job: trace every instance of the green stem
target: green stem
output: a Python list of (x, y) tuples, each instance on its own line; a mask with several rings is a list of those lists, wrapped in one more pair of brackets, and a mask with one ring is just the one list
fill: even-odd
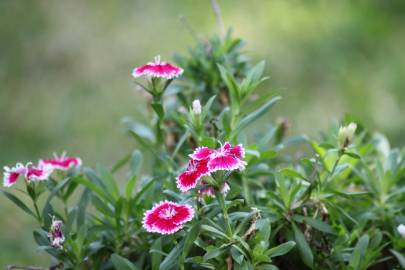
[(37, 217), (39, 223), (41, 224), (42, 222), (41, 215), (38, 208), (36, 200), (33, 200), (33, 203)]
[(225, 199), (224, 195), (221, 191), (217, 191), (216, 194), (217, 199), (220, 206), (222, 210), (225, 224), (226, 228), (227, 234), (231, 239), (233, 235), (229, 220), (229, 218), (226, 205), (225, 204)]
[[(34, 208), (38, 222), (41, 224), (42, 224), (42, 221), (41, 216), (37, 203), (37, 196), (35, 188), (35, 182), (32, 187), (32, 194), (30, 194), (30, 197), (33, 203)], [(28, 182), (27, 184), (27, 192), (29, 189)]]

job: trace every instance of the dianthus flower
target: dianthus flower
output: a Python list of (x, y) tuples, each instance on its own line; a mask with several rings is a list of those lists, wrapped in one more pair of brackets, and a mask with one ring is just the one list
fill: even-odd
[(143, 227), (149, 232), (154, 232), (162, 234), (170, 234), (174, 233), (183, 228), (183, 224), (189, 221), (191, 221), (194, 215), (194, 209), (190, 205), (184, 204), (177, 204), (177, 203), (165, 200), (155, 205), (152, 209), (145, 212), (143, 220)]
[(38, 180), (46, 180), (49, 178), (53, 171), (53, 167), (45, 165), (45, 166), (38, 165), (40, 166), (34, 166), (30, 164), (29, 164), (26, 166), (25, 177), (28, 182)]
[(232, 147), (231, 144), (227, 142), (218, 149), (211, 149), (207, 147), (198, 147), (190, 156), (191, 159), (186, 170), (177, 177), (177, 186), (183, 193), (195, 187), (200, 179), (204, 176), (209, 175), (214, 172), (222, 170), (224, 171), (243, 170), (247, 164), (243, 159), (245, 155), (245, 150), (241, 144)]
[(57, 248), (62, 248), (62, 246), (65, 240), (65, 238), (62, 231), (62, 221), (54, 219), (53, 217), (52, 224), (50, 230), (49, 234), (48, 232), (48, 237), (51, 243), (52, 247)]
[(140, 66), (134, 69), (132, 73), (133, 78), (137, 78), (144, 75), (154, 78), (155, 77), (160, 78), (171, 79), (175, 78), (179, 76), (183, 73), (183, 69), (174, 65), (165, 62), (161, 62), (160, 57), (159, 55), (154, 58), (154, 62), (151, 62), (145, 65)]
[(192, 160), (194, 159), (190, 160), (187, 168), (184, 172), (177, 177), (177, 187), (183, 192), (185, 192), (195, 187), (202, 176), (209, 175), (209, 171), (207, 165), (208, 160), (207, 159), (199, 160)]
[(4, 167), (3, 181), (3, 185), (6, 187), (10, 187), (15, 184), (20, 176), (24, 176), (26, 173), (26, 168), (23, 164), (19, 163), (17, 163), (14, 167), (10, 168), (7, 166)]
[(59, 156), (55, 154), (53, 159), (49, 159), (41, 160), (39, 162), (39, 166), (41, 167), (48, 166), (53, 167), (53, 169), (65, 171), (72, 167), (80, 167), (82, 163), (81, 159), (78, 157), (72, 157), (66, 156), (66, 153), (64, 153), (60, 156)]

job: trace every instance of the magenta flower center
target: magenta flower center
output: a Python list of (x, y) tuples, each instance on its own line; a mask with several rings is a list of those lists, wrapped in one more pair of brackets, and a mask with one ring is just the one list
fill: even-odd
[(159, 212), (159, 217), (165, 219), (170, 219), (174, 217), (172, 216), (175, 216), (177, 212), (176, 212), (175, 208), (171, 207), (167, 207), (169, 208), (163, 209)]

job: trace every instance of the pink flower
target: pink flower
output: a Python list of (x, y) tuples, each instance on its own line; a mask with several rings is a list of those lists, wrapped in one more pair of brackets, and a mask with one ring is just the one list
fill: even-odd
[(215, 151), (215, 150), (209, 148), (204, 146), (205, 147), (200, 147), (196, 148), (193, 154), (189, 155), (191, 159), (196, 160), (210, 159), (211, 155), (216, 152)]
[(171, 234), (176, 232), (182, 228), (184, 223), (191, 221), (194, 215), (194, 209), (190, 205), (184, 204), (177, 204), (177, 203), (165, 200), (160, 202), (151, 209), (145, 212), (143, 220), (143, 227), (149, 232), (154, 232), (162, 234)]
[(53, 171), (54, 170), (52, 166), (47, 165), (43, 166), (33, 166), (30, 164), (29, 164), (26, 166), (25, 177), (28, 182), (32, 181), (41, 180), (46, 180), (49, 178)]
[(220, 170), (232, 171), (237, 169), (242, 170), (246, 167), (246, 162), (242, 160), (245, 155), (245, 151), (242, 145), (240, 144), (234, 147), (230, 144), (226, 142), (225, 144), (211, 154), (210, 155), (210, 159), (207, 165), (210, 172), (214, 172)]
[(64, 152), (60, 157), (55, 154), (53, 159), (40, 160), (39, 162), (39, 166), (41, 167), (50, 166), (54, 169), (65, 171), (72, 167), (80, 167), (82, 163), (81, 159), (77, 157), (68, 157)]
[(132, 73), (133, 78), (137, 78), (144, 75), (151, 77), (161, 77), (167, 79), (171, 79), (175, 78), (179, 76), (183, 73), (183, 69), (169, 63), (163, 62), (160, 61), (160, 57), (159, 55), (155, 57), (154, 62), (151, 62), (145, 65), (140, 66), (134, 69)]
[(195, 187), (202, 176), (210, 175), (213, 172), (221, 170), (232, 171), (237, 169), (242, 170), (245, 168), (246, 163), (243, 159), (245, 155), (245, 151), (242, 145), (240, 144), (234, 147), (231, 146), (231, 144), (226, 142), (225, 144), (218, 149), (211, 149), (207, 147), (198, 147), (193, 153), (189, 155), (191, 159), (186, 170), (177, 177), (177, 186), (183, 193)]
[(10, 187), (15, 184), (20, 176), (24, 176), (26, 172), (26, 168), (23, 164), (19, 163), (17, 163), (14, 167), (10, 168), (6, 166), (4, 167), (3, 180), (3, 185), (6, 187)]
[(62, 221), (58, 220), (57, 220), (53, 217), (51, 228), (50, 227), (50, 232), (48, 233), (48, 237), (50, 241), (52, 246), (56, 248), (62, 248), (62, 246), (65, 240), (65, 238), (62, 231)]
[(189, 161), (189, 163), (187, 169), (177, 177), (177, 187), (183, 192), (185, 192), (195, 187), (202, 176), (209, 175), (209, 173), (207, 165), (208, 159), (196, 160), (193, 159)]

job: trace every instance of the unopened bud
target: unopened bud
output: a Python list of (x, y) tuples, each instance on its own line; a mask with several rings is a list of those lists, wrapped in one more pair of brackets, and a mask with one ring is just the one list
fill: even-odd
[(201, 104), (199, 100), (197, 99), (192, 102), (192, 107), (193, 113), (197, 115), (201, 114)]
[(354, 136), (357, 126), (356, 124), (352, 122), (349, 125), (340, 127), (338, 134), (338, 143), (341, 148), (344, 148), (348, 146), (353, 140)]
[(397, 228), (398, 232), (399, 232), (403, 239), (405, 239), (405, 226), (404, 224), (400, 224)]

